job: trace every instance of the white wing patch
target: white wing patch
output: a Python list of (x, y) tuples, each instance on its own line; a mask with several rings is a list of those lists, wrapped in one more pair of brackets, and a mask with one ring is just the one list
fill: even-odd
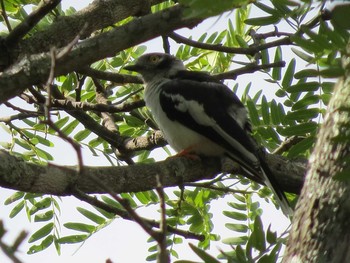
[[(178, 94), (174, 95), (172, 94), (168, 94), (164, 92), (164, 95), (172, 99), (173, 101), (179, 103), (174, 107), (178, 110), (182, 112), (188, 112), (197, 123), (204, 126), (208, 126), (213, 128), (225, 141), (243, 155), (244, 159), (248, 159), (254, 164), (259, 162), (256, 156), (245, 148), (245, 147), (221, 128), (214, 119), (207, 115), (204, 109), (203, 105), (194, 100), (187, 100), (182, 96)], [(247, 117), (247, 113), (245, 109), (242, 110), (238, 109), (239, 111), (231, 109), (229, 113), (232, 118), (237, 121), (238, 125), (243, 129), (246, 122)], [(236, 131), (239, 132), (245, 132), (243, 131)], [(242, 156), (238, 156), (239, 158)]]
[(201, 125), (208, 126), (212, 126), (216, 124), (216, 121), (212, 118), (207, 115), (204, 109), (203, 105), (194, 100), (187, 100), (182, 96), (178, 94), (175, 95), (164, 92), (163, 94), (168, 97), (172, 99), (173, 101), (179, 103), (174, 107), (178, 110), (182, 112), (188, 112), (197, 123)]
[(247, 122), (248, 117), (247, 116), (247, 112), (246, 108), (242, 107), (238, 107), (234, 105), (231, 105), (228, 109), (228, 114), (234, 119), (235, 119), (239, 126), (244, 130)]

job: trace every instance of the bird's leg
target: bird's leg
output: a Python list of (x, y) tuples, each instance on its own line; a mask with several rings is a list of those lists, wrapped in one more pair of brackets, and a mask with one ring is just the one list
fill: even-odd
[(179, 152), (175, 155), (172, 157), (184, 157), (188, 158), (192, 160), (198, 160), (202, 159), (198, 155), (193, 152), (193, 150), (195, 147), (195, 145), (193, 145), (191, 146), (186, 148)]

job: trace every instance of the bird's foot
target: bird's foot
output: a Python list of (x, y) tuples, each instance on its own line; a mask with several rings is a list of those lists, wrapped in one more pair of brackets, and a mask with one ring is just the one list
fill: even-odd
[(191, 151), (192, 149), (192, 147), (188, 147), (190, 148), (187, 148), (181, 151), (175, 155), (171, 157), (185, 157), (196, 161), (201, 160), (200, 156), (196, 154)]

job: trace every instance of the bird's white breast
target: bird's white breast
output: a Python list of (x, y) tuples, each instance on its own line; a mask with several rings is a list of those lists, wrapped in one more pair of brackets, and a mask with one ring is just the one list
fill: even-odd
[(177, 121), (170, 120), (165, 113), (162, 108), (160, 104), (159, 98), (160, 88), (159, 90), (160, 82), (156, 83), (148, 83), (145, 90), (144, 98), (147, 106), (151, 111), (156, 121), (163, 133), (166, 139), (170, 145), (175, 151), (180, 152), (183, 150), (188, 150), (195, 153), (210, 156), (215, 156), (223, 154), (225, 152), (223, 148), (219, 146), (200, 134), (188, 128), (182, 124)]

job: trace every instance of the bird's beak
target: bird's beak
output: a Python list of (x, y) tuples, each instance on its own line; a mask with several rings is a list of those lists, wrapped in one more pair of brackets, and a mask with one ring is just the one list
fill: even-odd
[(141, 66), (137, 64), (132, 64), (134, 65), (128, 65), (123, 68), (129, 71), (140, 72), (138, 71), (142, 70), (142, 66)]

